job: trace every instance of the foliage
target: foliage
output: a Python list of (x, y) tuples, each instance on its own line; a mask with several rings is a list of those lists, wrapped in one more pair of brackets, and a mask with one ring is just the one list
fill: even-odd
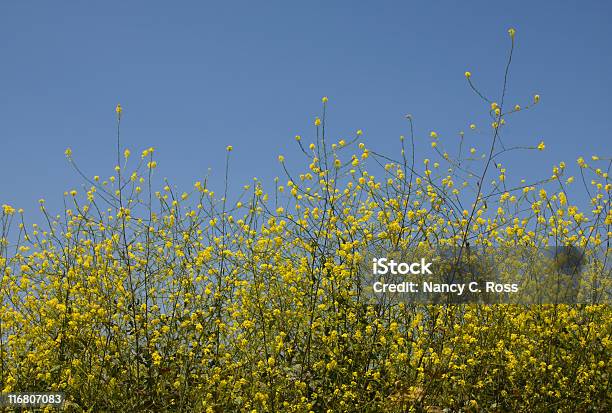
[[(407, 118), (411, 134), (402, 140), (399, 161), (366, 148), (359, 130), (352, 138), (329, 144), (325, 131), (327, 98), (323, 99), (323, 115), (315, 120), (316, 142), (306, 146), (298, 135), (295, 141), (307, 159), (307, 169), (294, 174), (279, 156), (286, 179), (278, 180), (268, 193), (259, 179), (244, 187), (238, 199), (231, 202), (227, 184), (219, 197), (204, 180), (182, 194), (168, 184), (154, 191), (155, 149), (145, 149), (135, 166), (120, 140), (121, 106), (117, 108), (117, 164), (113, 176), (88, 178), (77, 165), (71, 150), (65, 151), (69, 161), (88, 184), (86, 194), (66, 193), (66, 211), (54, 217), (40, 200), (45, 225), (26, 225), (22, 214), (6, 204), (0, 213), (1, 242), (0, 387), (4, 391), (61, 390), (68, 395), (68, 411), (443, 411), (609, 411), (612, 314), (608, 305), (589, 295), (581, 305), (422, 305), (402, 303), (371, 304), (359, 288), (365, 259), (371, 249), (422, 252), (441, 247), (508, 250), (518, 247), (537, 250), (549, 245), (574, 246), (584, 251), (599, 288), (609, 292), (610, 192), (609, 159), (605, 171), (597, 166), (607, 161), (593, 156), (594, 167), (579, 157), (579, 171), (592, 211), (580, 212), (564, 163), (554, 166), (552, 177), (536, 182), (510, 184), (500, 156), (511, 150), (544, 150), (543, 141), (536, 147), (505, 147), (502, 138), (507, 119), (538, 104), (539, 96), (523, 108), (504, 103), (506, 82), (498, 104), (488, 99), (472, 84), (473, 74), (465, 73), (470, 86), (485, 100), (492, 125), (480, 133), (489, 136), (483, 158), (465, 149), (470, 138), (462, 133), (454, 142), (430, 133), (435, 160), (416, 161), (411, 117)], [(233, 147), (226, 148), (228, 169)]]

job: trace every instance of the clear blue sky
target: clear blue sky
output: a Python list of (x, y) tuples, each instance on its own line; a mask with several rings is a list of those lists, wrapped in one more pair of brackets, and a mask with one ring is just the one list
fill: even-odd
[[(380, 152), (395, 154), (399, 135), (407, 133), (404, 113), (413, 113), (420, 148), (427, 148), (430, 129), (449, 139), (472, 122), (484, 124), (483, 104), (470, 92), (463, 75), (468, 69), (481, 88), (495, 96), (501, 83), (508, 44), (507, 28), (517, 28), (517, 45), (510, 84), (509, 103), (528, 103), (535, 92), (543, 96), (540, 107), (515, 119), (505, 141), (530, 146), (544, 138), (548, 150), (510, 159), (509, 174), (521, 174), (527, 178), (548, 174), (552, 163), (564, 160), (573, 164), (578, 154), (610, 156), (611, 129), (609, 100), (612, 95), (612, 8), (608, 1), (507, 1), (401, 1), (247, 2), (75, 1), (47, 2), (5, 1), (0, 3), (0, 201), (35, 212), (38, 198), (46, 198), (50, 208), (59, 212), (63, 192), (81, 184), (62, 154), (68, 145), (87, 174), (110, 176), (114, 162), (114, 105), (119, 102), (124, 106), (123, 136), (125, 144), (135, 155), (148, 145), (157, 147), (160, 176), (166, 176), (181, 189), (189, 189), (210, 167), (217, 183), (221, 181), (226, 145), (233, 144), (231, 183), (237, 189), (256, 175), (268, 181), (281, 172), (275, 157), (284, 153), (289, 162), (298, 158), (293, 135), (300, 134), (310, 143), (314, 132), (312, 120), (320, 111), (320, 97), (329, 96), (328, 126), (331, 138), (346, 137), (360, 127), (368, 146)], [(471, 144), (484, 147), (474, 135)]]

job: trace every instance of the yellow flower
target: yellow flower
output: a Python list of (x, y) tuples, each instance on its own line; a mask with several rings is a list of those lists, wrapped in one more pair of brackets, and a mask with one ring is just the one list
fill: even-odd
[(233, 146), (232, 145), (228, 145), (226, 148), (227, 153), (228, 152), (231, 152), (233, 150)]
[(5, 204), (1, 206), (5, 215), (13, 215), (15, 211), (15, 209), (9, 205)]
[(152, 359), (153, 365), (160, 365), (162, 358), (160, 354), (156, 351), (155, 350), (152, 354)]
[(360, 128), (359, 131), (358, 129), (356, 133), (359, 137), (360, 136), (364, 133), (363, 132)]
[(71, 148), (68, 147), (65, 151), (65, 155), (67, 158), (71, 158), (72, 154), (72, 152)]
[(464, 73), (465, 77), (469, 79), (471, 76), (471, 72), (467, 71)]
[(516, 33), (516, 30), (514, 28), (510, 28), (508, 31), (509, 36), (512, 38), (514, 38)]
[(471, 124), (469, 125), (470, 129), (474, 130), (475, 128), (476, 130), (476, 125), (475, 124)]
[(296, 135), (295, 138), (295, 140), (299, 142), (301, 140), (301, 136), (300, 135)]
[(281, 163), (283, 163), (285, 159), (284, 160), (284, 156), (280, 155), (278, 157), (278, 161)]
[(326, 96), (325, 95), (322, 99), (322, 103), (327, 103), (328, 101), (328, 97)]
[(127, 160), (130, 156), (131, 153), (129, 149), (125, 149), (124, 154), (124, 158)]
[(118, 116), (120, 117), (122, 113), (122, 108), (120, 104), (117, 104), (115, 110)]
[(537, 148), (538, 150), (543, 151), (545, 149), (545, 145), (543, 141), (542, 141), (538, 144)]
[(430, 137), (435, 139), (436, 138), (438, 137), (437, 133), (435, 131), (431, 131), (430, 133)]
[(320, 118), (317, 117), (315, 120), (314, 124), (316, 125), (314, 126), (319, 126), (321, 125), (321, 121)]
[(514, 110), (516, 111), (520, 111), (521, 108), (520, 105), (516, 104), (518, 105), (515, 105)]
[(536, 94), (535, 96), (534, 94), (534, 102), (537, 103), (538, 103), (540, 99), (540, 95)]

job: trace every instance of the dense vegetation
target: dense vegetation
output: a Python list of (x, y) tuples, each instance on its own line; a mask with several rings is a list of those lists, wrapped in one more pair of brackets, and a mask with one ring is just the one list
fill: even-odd
[[(66, 393), (68, 411), (443, 411), (609, 411), (612, 314), (605, 293), (610, 291), (608, 258), (611, 229), (609, 159), (579, 158), (576, 167), (590, 210), (578, 210), (582, 191), (563, 162), (553, 167), (551, 176), (538, 181), (510, 183), (502, 157), (508, 150), (545, 150), (544, 142), (521, 142), (517, 148), (503, 145), (504, 130), (512, 117), (539, 104), (537, 94), (523, 107), (505, 102), (506, 82), (496, 102), (477, 89), (466, 71), (467, 82), (481, 96), (492, 123), (483, 128), (472, 125), (466, 134), (447, 138), (430, 131), (433, 160), (416, 158), (411, 117), (406, 118), (410, 133), (400, 139), (398, 157), (387, 157), (364, 145), (361, 130), (349, 138), (333, 140), (325, 134), (325, 97), (321, 116), (314, 121), (316, 139), (294, 137), (307, 162), (297, 173), (279, 157), (283, 176), (268, 189), (257, 179), (237, 194), (226, 187), (217, 195), (204, 179), (182, 194), (169, 184), (156, 191), (154, 176), (157, 166), (153, 147), (143, 151), (137, 163), (120, 142), (121, 106), (117, 107), (117, 165), (112, 177), (90, 177), (81, 170), (69, 149), (65, 155), (90, 188), (86, 193), (67, 192), (65, 212), (55, 216), (40, 202), (44, 225), (27, 224), (21, 212), (6, 204), (0, 212), (0, 306), (0, 390), (7, 391), (60, 390)], [(372, 302), (360, 287), (370, 251), (406, 251), (423, 256), (444, 247), (464, 250), (469, 243), (472, 249), (497, 254), (519, 248), (538, 252), (547, 246), (572, 246), (584, 252), (583, 291), (573, 304), (525, 305), (429, 305), (400, 302)], [(472, 147), (476, 132), (483, 147), (482, 154)], [(228, 169), (233, 147), (227, 146)]]

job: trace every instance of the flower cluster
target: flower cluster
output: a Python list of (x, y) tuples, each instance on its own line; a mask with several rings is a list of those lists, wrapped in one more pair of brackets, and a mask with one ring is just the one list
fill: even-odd
[[(146, 149), (131, 171), (130, 151), (124, 150), (125, 164), (109, 176), (89, 179), (86, 193), (66, 193), (66, 211), (54, 216), (39, 202), (45, 225), (30, 225), (8, 204), (0, 212), (0, 388), (3, 392), (39, 389), (65, 391), (67, 409), (95, 411), (442, 411), (605, 411), (609, 406), (612, 313), (604, 298), (610, 287), (608, 259), (611, 230), (609, 159), (592, 156), (593, 165), (579, 157), (577, 170), (586, 187), (588, 210), (583, 212), (564, 163), (553, 166), (551, 176), (536, 182), (513, 181), (500, 156), (511, 148), (498, 145), (508, 118), (519, 110), (487, 102), (485, 109), (494, 127), (483, 132), (474, 124), (456, 140), (431, 131), (432, 154), (422, 162), (415, 158), (413, 133), (400, 139), (399, 160), (366, 147), (363, 130), (330, 144), (324, 131), (325, 113), (314, 121), (317, 139), (308, 144), (305, 132), (294, 139), (306, 158), (305, 167), (293, 172), (283, 156), (278, 156), (284, 176), (267, 189), (257, 178), (238, 194), (217, 196), (205, 179), (183, 192), (168, 184), (156, 190), (154, 149)], [(369, 299), (361, 284), (369, 253), (400, 250), (421, 257), (443, 248), (470, 248), (500, 255), (520, 248), (526, 255), (507, 264), (507, 272), (520, 269), (529, 278), (528, 253), (550, 246), (575, 246), (585, 253), (580, 282), (587, 286), (574, 301), (582, 304), (518, 305), (429, 305)], [(552, 277), (561, 274), (559, 267), (539, 266), (536, 273)], [(475, 148), (488, 132), (483, 157)], [(70, 164), (80, 172), (70, 150), (66, 151)], [(227, 162), (231, 161), (232, 146), (227, 146)], [(531, 143), (523, 146), (537, 155)]]

